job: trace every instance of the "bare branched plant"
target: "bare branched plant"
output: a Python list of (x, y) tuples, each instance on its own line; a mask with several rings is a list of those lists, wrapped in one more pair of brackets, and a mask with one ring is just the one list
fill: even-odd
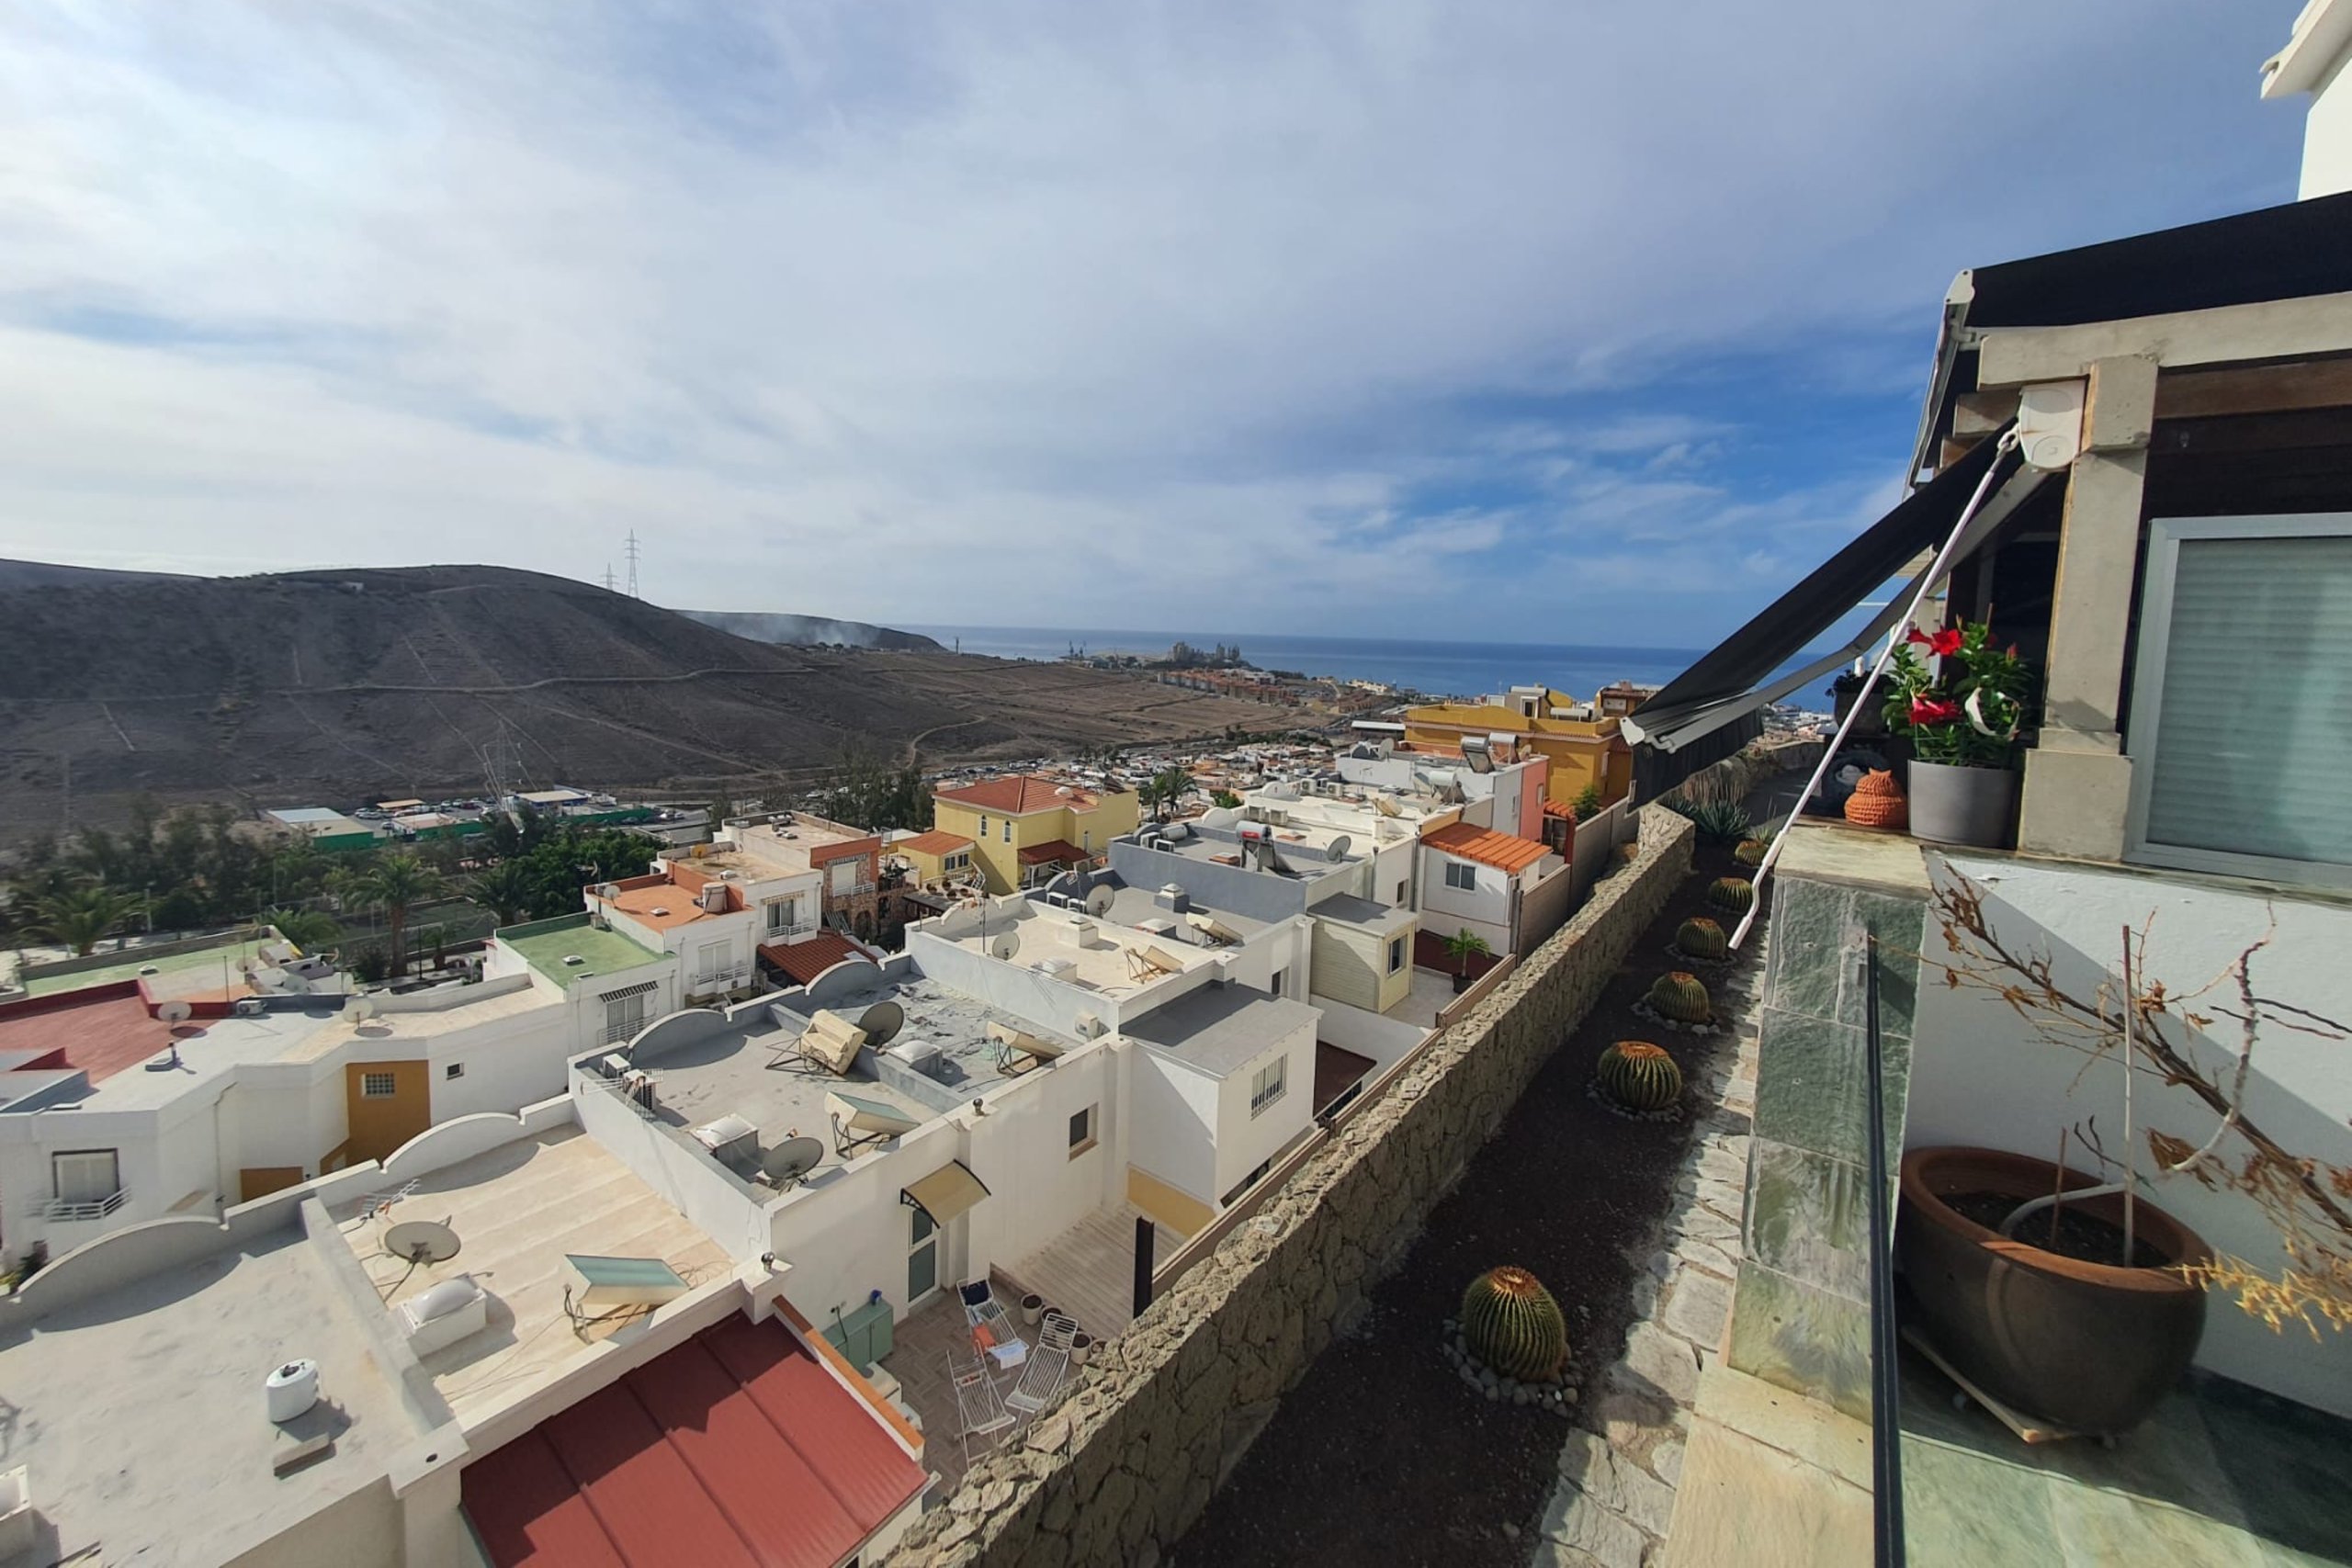
[[(2277, 1329), (2297, 1321), (2316, 1337), (2323, 1323), (2339, 1331), (2352, 1326), (2352, 1169), (2291, 1152), (2246, 1114), (2245, 1095), (2256, 1049), (2272, 1030), (2343, 1043), (2352, 1037), (2352, 1027), (2261, 993), (2254, 977), (2255, 961), (2276, 939), (2276, 919), (2203, 986), (2180, 991), (2149, 976), (2145, 957), (2154, 915), (2122, 934), (2128, 987), (2109, 975), (2086, 993), (2060, 980), (2048, 950), (2019, 946), (1992, 929), (1982, 887), (1955, 873), (1938, 882), (1932, 907), (1951, 959), (1925, 958), (1953, 987), (1997, 996), (2040, 1039), (2086, 1056), (2085, 1067), (2131, 1053), (2131, 1066), (2201, 1100), (2217, 1120), (2201, 1145), (2148, 1129), (2145, 1141), (2158, 1176), (2186, 1175), (2210, 1190), (2234, 1192), (2255, 1204), (2278, 1235), (2286, 1262), (2275, 1274), (2232, 1255), (2177, 1266), (2193, 1283), (2233, 1295), (2242, 1309)], [(2134, 1150), (2112, 1156), (2092, 1138), (2084, 1144), (2119, 1179), (2136, 1180)], [(2235, 1024), (2235, 1048), (2220, 1060), (2206, 1032), (2218, 1022)]]

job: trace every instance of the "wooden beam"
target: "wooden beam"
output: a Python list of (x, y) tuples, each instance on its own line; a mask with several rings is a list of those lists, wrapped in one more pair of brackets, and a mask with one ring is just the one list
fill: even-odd
[(2130, 355), (2147, 356), (2168, 367), (2352, 353), (2352, 292), (2096, 322), (2040, 328), (1988, 328), (1979, 336), (1979, 389), (2084, 377), (2098, 359)]
[(2330, 357), (2221, 368), (2167, 371), (2160, 377), (2156, 390), (2155, 415), (2165, 420), (2352, 406), (2352, 357)]

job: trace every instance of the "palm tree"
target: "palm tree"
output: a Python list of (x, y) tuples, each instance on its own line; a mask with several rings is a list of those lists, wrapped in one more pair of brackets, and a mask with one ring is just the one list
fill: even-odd
[(507, 860), (477, 874), (466, 890), (468, 897), (478, 905), (492, 911), (499, 927), (514, 924), (528, 918), (534, 905), (535, 883), (529, 868), (518, 861)]
[(27, 929), (34, 934), (70, 947), (75, 957), (88, 955), (104, 937), (142, 908), (140, 899), (95, 885), (65, 888), (35, 901), (32, 920)]
[(1196, 781), (1189, 771), (1180, 766), (1171, 766), (1154, 775), (1139, 792), (1147, 803), (1153, 806), (1159, 818), (1164, 821), (1169, 818), (1184, 796), (1197, 789)]
[(356, 873), (346, 884), (346, 894), (363, 903), (383, 908), (388, 930), (389, 974), (396, 979), (405, 972), (403, 939), (410, 908), (437, 893), (442, 886), (439, 875), (413, 855), (405, 852), (383, 853)]
[(1453, 988), (1457, 995), (1467, 989), (1469, 982), (1469, 963), (1473, 957), (1491, 955), (1491, 948), (1484, 938), (1465, 927), (1444, 940), (1444, 948), (1454, 967)]
[(257, 923), (275, 928), (284, 940), (305, 951), (314, 951), (332, 943), (341, 935), (342, 927), (333, 917), (322, 911), (291, 908), (264, 910), (257, 918)]

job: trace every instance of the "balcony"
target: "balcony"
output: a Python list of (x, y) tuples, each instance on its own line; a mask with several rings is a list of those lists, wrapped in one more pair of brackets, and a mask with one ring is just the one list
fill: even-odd
[(94, 1200), (52, 1199), (41, 1206), (40, 1213), (43, 1219), (55, 1222), (86, 1222), (103, 1219), (119, 1211), (128, 1200), (128, 1190), (119, 1189), (108, 1196)]
[(780, 926), (770, 925), (762, 940), (768, 942), (787, 942), (812, 934), (819, 930), (819, 922), (813, 919), (793, 921)]
[(740, 964), (704, 972), (695, 976), (684, 987), (687, 997), (704, 997), (727, 992), (751, 982), (752, 968), (748, 965)]
[(871, 879), (859, 881), (843, 886), (827, 886), (826, 897), (829, 903), (832, 900), (849, 898), (875, 892), (879, 885)]

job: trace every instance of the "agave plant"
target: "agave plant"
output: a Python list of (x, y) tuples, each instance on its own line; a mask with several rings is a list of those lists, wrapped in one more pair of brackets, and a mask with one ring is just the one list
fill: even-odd
[(1692, 821), (1702, 842), (1714, 845), (1734, 844), (1746, 838), (1754, 827), (1754, 819), (1743, 807), (1735, 802), (1716, 802), (1694, 803), (1674, 800), (1667, 803), (1670, 808)]
[(1467, 1352), (1499, 1374), (1527, 1382), (1547, 1382), (1558, 1377), (1565, 1367), (1568, 1349), (1565, 1319), (1556, 1303), (1532, 1272), (1514, 1266), (1501, 1266), (1476, 1278), (1465, 1292), (1459, 1318)]
[(1621, 1107), (1633, 1112), (1650, 1113), (1665, 1110), (1679, 1101), (1684, 1085), (1680, 1069), (1664, 1048), (1646, 1041), (1619, 1041), (1603, 1051), (1597, 1066), (1597, 1076), (1603, 1091)]

